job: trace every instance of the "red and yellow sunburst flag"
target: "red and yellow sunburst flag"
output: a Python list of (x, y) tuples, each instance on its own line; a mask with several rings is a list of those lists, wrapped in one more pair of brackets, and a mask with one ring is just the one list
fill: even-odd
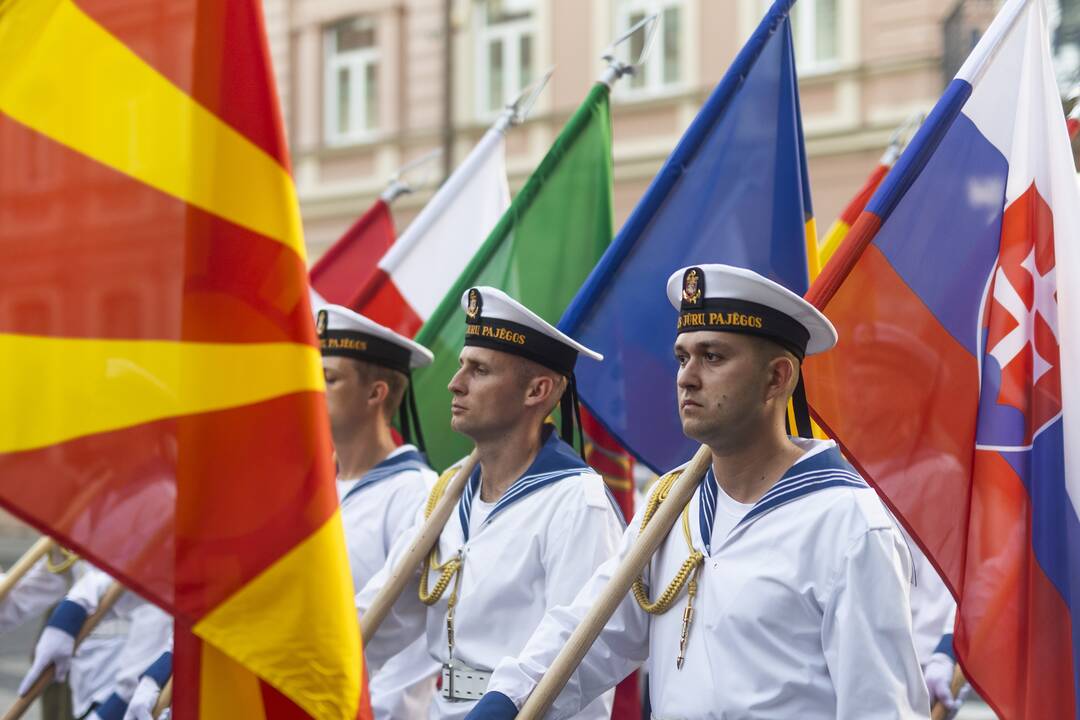
[(360, 644), (335, 490), (318, 349), (311, 320), (301, 230), (258, 0), (0, 0), (0, 368), (0, 505), (89, 558), (177, 617), (176, 718), (310, 718), (348, 720), (371, 714), (362, 695)]

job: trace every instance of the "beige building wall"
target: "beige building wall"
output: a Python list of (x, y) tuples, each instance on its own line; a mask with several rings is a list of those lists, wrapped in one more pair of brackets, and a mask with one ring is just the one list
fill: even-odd
[[(264, 0), (311, 258), (319, 256), (377, 196), (394, 170), (405, 162), (442, 145), (445, 113), (444, 10), (443, 0)], [(819, 2), (835, 8), (834, 57), (824, 63), (804, 62), (803, 14), (796, 17), (801, 97), (815, 210), (822, 233), (873, 169), (893, 130), (912, 113), (930, 109), (944, 88), (944, 21), (961, 4), (936, 0), (800, 0), (795, 11), (813, 15)], [(655, 0), (654, 5), (679, 7), (679, 81), (653, 92), (632, 92), (624, 79), (613, 95), (616, 221), (622, 223), (770, 3), (762, 0)], [(534, 74), (555, 65), (555, 73), (526, 124), (510, 131), (507, 150), (512, 191), (521, 186), (603, 67), (600, 54), (618, 32), (623, 0), (502, 0), (505, 5), (532, 9)], [(355, 15), (373, 20), (378, 50), (378, 128), (361, 141), (337, 146), (326, 137), (326, 27)], [(452, 111), (453, 164), (460, 161), (491, 120), (478, 112), (478, 28), (486, 4), (478, 0), (451, 0), (453, 55)], [(399, 233), (429, 197), (431, 189), (399, 199), (393, 207)], [(964, 0), (964, 10), (976, 25), (991, 18), (996, 0)]]

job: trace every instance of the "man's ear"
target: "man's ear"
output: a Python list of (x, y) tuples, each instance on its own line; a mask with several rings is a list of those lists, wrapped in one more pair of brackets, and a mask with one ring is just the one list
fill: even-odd
[(381, 407), (387, 398), (389, 393), (389, 388), (388, 383), (382, 380), (376, 380), (371, 385), (369, 390), (368, 401), (369, 406)]
[(530, 379), (525, 388), (525, 406), (530, 407), (546, 404), (551, 396), (555, 389), (555, 383), (552, 376), (546, 375), (537, 375)]
[(781, 354), (769, 361), (766, 382), (766, 400), (772, 400), (778, 397), (786, 401), (791, 394), (797, 381), (798, 369), (797, 362), (790, 356), (786, 354)]

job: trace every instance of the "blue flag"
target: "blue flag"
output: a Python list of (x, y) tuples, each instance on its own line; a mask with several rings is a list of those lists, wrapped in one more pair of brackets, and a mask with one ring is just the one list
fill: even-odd
[(686, 265), (721, 262), (752, 269), (802, 295), (808, 290), (806, 223), (812, 220), (789, 15), (793, 0), (777, 0), (744, 46), (562, 318), (560, 328), (606, 356), (603, 363), (581, 363), (576, 370), (581, 396), (590, 410), (623, 445), (656, 472), (676, 467), (691, 457), (697, 445), (682, 434), (676, 403), (676, 362), (673, 355), (677, 313), (666, 298), (665, 287), (669, 274)]

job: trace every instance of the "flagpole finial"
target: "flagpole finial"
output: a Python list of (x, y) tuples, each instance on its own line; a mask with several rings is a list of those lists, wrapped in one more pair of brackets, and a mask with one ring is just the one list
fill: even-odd
[[(658, 13), (654, 13), (641, 20), (612, 42), (602, 55), (602, 59), (607, 62), (608, 66), (598, 81), (610, 86), (624, 75), (635, 75), (642, 66), (650, 54), (660, 17)], [(618, 47), (626, 42), (638, 32), (645, 33), (644, 41), (638, 57), (627, 62), (618, 59), (616, 53)]]
[(881, 160), (882, 164), (890, 166), (897, 160), (925, 119), (927, 113), (920, 111), (913, 113), (899, 126), (893, 132)]
[(380, 195), (380, 199), (389, 204), (400, 196), (414, 192), (416, 188), (427, 186), (431, 181), (430, 170), (419, 177), (410, 179), (407, 174), (420, 168), (430, 166), (432, 162), (441, 157), (443, 151), (440, 147), (429, 152), (401, 166), (389, 179), (386, 188)]
[(525, 87), (515, 99), (506, 105), (495, 125), (503, 130), (511, 126), (523, 123), (527, 118), (539, 96), (546, 86), (554, 72), (555, 67), (551, 66), (542, 76), (529, 85)]

